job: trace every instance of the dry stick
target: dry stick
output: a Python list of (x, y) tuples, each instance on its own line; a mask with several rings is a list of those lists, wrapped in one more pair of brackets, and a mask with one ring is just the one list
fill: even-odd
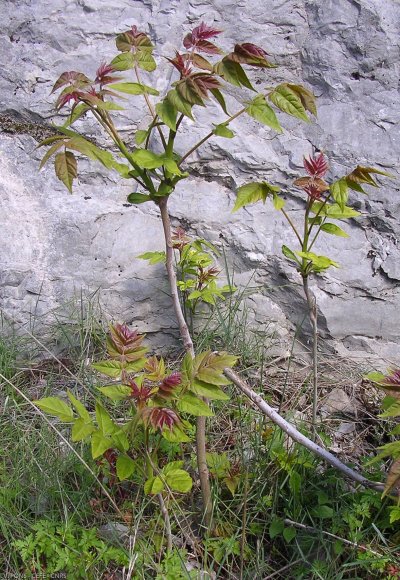
[[(165, 239), (166, 249), (166, 265), (173, 303), (173, 305), (185, 351), (194, 358), (195, 355), (193, 343), (188, 327), (183, 314), (179, 298), (176, 275), (174, 265), (174, 258), (171, 229), (171, 225), (167, 205), (168, 201), (168, 197), (162, 197), (159, 203)], [(206, 426), (206, 417), (197, 417), (196, 426), (196, 441), (197, 461), (203, 502), (204, 518), (205, 524), (208, 530), (211, 524), (212, 514), (212, 504), (209, 474), (206, 458), (206, 440), (205, 436)]]
[(365, 546), (351, 541), (324, 530), (320, 530), (308, 525), (303, 524), (286, 518), (284, 519), (284, 523), (291, 526), (310, 532), (319, 534), (320, 533), (326, 536), (330, 537), (343, 543), (358, 549), (362, 551), (367, 551), (376, 556), (381, 558), (385, 555), (376, 551)]
[(38, 407), (16, 386), (10, 381), (2, 374), (0, 372), (0, 378), (4, 381), (10, 386), (33, 408), (37, 414), (41, 416), (45, 421), (57, 435), (67, 446), (76, 456), (79, 460), (94, 478), (105, 495), (113, 506), (116, 511), (121, 517), (123, 520), (123, 515), (115, 502), (104, 486), (90, 467), (86, 462), (79, 454), (62, 434), (58, 430)]
[(318, 337), (317, 314), (317, 305), (315, 296), (313, 296), (310, 290), (308, 282), (308, 275), (302, 276), (303, 283), (303, 287), (309, 310), (309, 315), (312, 327), (313, 337), (312, 357), (313, 361), (313, 390), (312, 413), (312, 424), (315, 429), (317, 417), (318, 395)]
[(366, 487), (382, 493), (385, 487), (384, 484), (371, 481), (366, 478), (358, 472), (345, 465), (334, 455), (305, 436), (267, 404), (265, 400), (248, 386), (232, 369), (224, 368), (224, 375), (229, 379), (272, 421), (296, 442), (300, 444), (354, 481)]
[(163, 497), (161, 493), (156, 495), (160, 506), (160, 510), (164, 521), (165, 531), (167, 538), (167, 550), (171, 552), (173, 545), (172, 538), (171, 525), (168, 511), (165, 504)]

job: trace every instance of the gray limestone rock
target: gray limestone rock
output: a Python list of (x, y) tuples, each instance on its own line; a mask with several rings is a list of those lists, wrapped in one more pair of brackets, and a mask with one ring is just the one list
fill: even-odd
[[(150, 204), (126, 207), (126, 197), (133, 185), (80, 158), (79, 182), (71, 196), (55, 177), (51, 165), (37, 171), (42, 152), (35, 150), (38, 140), (50, 133), (54, 98), (49, 94), (56, 77), (65, 70), (81, 70), (88, 75), (115, 54), (114, 35), (134, 23), (147, 30), (154, 39), (159, 70), (145, 79), (164, 95), (171, 79), (171, 69), (164, 57), (179, 48), (183, 33), (202, 19), (224, 29), (223, 48), (249, 39), (264, 47), (280, 66), (270, 71), (252, 71), (252, 79), (261, 87), (284, 80), (305, 83), (318, 96), (318, 119), (308, 125), (283, 116), (284, 134), (277, 136), (248, 117), (240, 117), (233, 127), (238, 135), (232, 140), (216, 138), (189, 159), (190, 179), (179, 187), (170, 202), (173, 221), (225, 247), (229, 267), (243, 284), (252, 279), (253, 295), (248, 299), (254, 324), (270, 324), (286, 351), (294, 329), (304, 320), (306, 309), (299, 278), (281, 255), (281, 243), (294, 246), (296, 241), (270, 204), (251, 206), (233, 215), (234, 188), (252, 179), (266, 179), (285, 188), (302, 172), (302, 157), (315, 145), (328, 155), (334, 179), (359, 164), (377, 166), (398, 176), (400, 145), (397, 126), (400, 118), (399, 74), (400, 68), (400, 9), (396, 0), (239, 0), (179, 0), (77, 0), (67, 3), (57, 0), (6, 0), (1, 3), (0, 52), (4, 57), (0, 73), (0, 181), (1, 225), (0, 306), (5, 314), (21, 324), (50, 312), (82, 289), (91, 292), (100, 289), (101, 299), (111, 319), (124, 320), (157, 337), (158, 344), (168, 344), (177, 332), (163, 266), (151, 267), (135, 257), (144, 251), (162, 249), (163, 239), (159, 214)], [(342, 267), (312, 281), (312, 288), (318, 300), (321, 335), (326, 345), (343, 355), (363, 353), (399, 359), (400, 266), (399, 181), (394, 179), (378, 189), (369, 188), (368, 198), (356, 193), (351, 198), (363, 217), (344, 226), (351, 237), (346, 240), (327, 235), (315, 250), (339, 261)], [(131, 99), (127, 110), (118, 115), (118, 125), (129, 144), (133, 127), (145, 127), (149, 117), (140, 98)], [(178, 150), (184, 152), (210, 129), (209, 113), (198, 110), (196, 124), (185, 120)], [(77, 126), (91, 138), (105, 143), (96, 126), (91, 122)], [(287, 208), (297, 210), (302, 204), (299, 191), (287, 194)], [(232, 88), (230, 102), (233, 111), (240, 105), (238, 92)], [(309, 329), (306, 322), (302, 323), (305, 335)], [(216, 106), (212, 113), (219, 118)]]

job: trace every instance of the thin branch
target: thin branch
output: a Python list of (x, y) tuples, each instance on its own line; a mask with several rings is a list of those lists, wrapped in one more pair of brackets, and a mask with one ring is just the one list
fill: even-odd
[[(202, 139), (197, 143), (190, 149), (185, 153), (178, 163), (178, 167), (180, 167), (183, 162), (195, 151), (202, 145), (210, 138), (214, 135), (214, 131), (212, 131), (209, 133)], [(246, 108), (243, 108), (223, 122), (224, 124), (228, 124), (233, 120), (242, 114), (246, 111)]]
[[(176, 274), (174, 266), (174, 256), (170, 218), (168, 211), (168, 197), (162, 197), (159, 203), (165, 239), (166, 249), (166, 264), (173, 305), (185, 351), (194, 358), (195, 354), (193, 343), (186, 321), (183, 314), (179, 298)], [(203, 503), (204, 517), (205, 526), (209, 529), (211, 527), (212, 515), (212, 500), (210, 484), (209, 472), (206, 459), (206, 417), (197, 417), (196, 424), (196, 448), (197, 460)]]
[(288, 214), (282, 207), (281, 209), (282, 213), (285, 217), (291, 227), (297, 238), (300, 244), (301, 247), (302, 245), (302, 240), (298, 232), (296, 227)]
[(312, 355), (313, 363), (313, 386), (312, 409), (312, 424), (315, 429), (317, 417), (318, 393), (318, 334), (317, 311), (317, 305), (316, 298), (312, 294), (309, 287), (309, 275), (302, 275), (303, 287), (307, 302), (309, 311), (309, 317), (311, 322), (313, 335)]
[(269, 419), (277, 425), (290, 437), (296, 442), (300, 444), (351, 479), (367, 488), (372, 489), (379, 492), (383, 492), (385, 488), (384, 484), (371, 481), (358, 472), (349, 467), (343, 463), (334, 455), (305, 436), (267, 404), (265, 400), (252, 389), (231, 369), (225, 367), (224, 372), (225, 376), (249, 398)]
[(381, 558), (385, 556), (384, 555), (370, 548), (360, 544), (351, 541), (324, 530), (320, 530), (311, 526), (300, 523), (287, 518), (283, 520), (285, 524), (310, 532), (318, 534), (322, 534), (329, 537), (339, 541), (347, 545), (351, 546), (360, 550), (361, 551), (367, 551), (372, 554)]
[(167, 539), (167, 550), (171, 552), (173, 545), (172, 538), (171, 525), (168, 511), (165, 504), (163, 497), (161, 493), (156, 495), (160, 506), (160, 510), (164, 521), (165, 531)]
[[(143, 95), (149, 110), (153, 118), (153, 122), (155, 121), (158, 115), (157, 114), (146, 92), (145, 91)], [(166, 149), (167, 145), (165, 138), (162, 132), (161, 127), (157, 125), (157, 129), (159, 133), (164, 149)], [(136, 76), (136, 77), (139, 84), (142, 84), (137, 64), (136, 63), (134, 68)]]

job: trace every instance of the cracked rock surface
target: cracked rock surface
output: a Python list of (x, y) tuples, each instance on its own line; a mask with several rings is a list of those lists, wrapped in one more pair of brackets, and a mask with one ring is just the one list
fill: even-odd
[[(302, 158), (314, 145), (325, 152), (331, 164), (330, 178), (337, 178), (358, 164), (376, 166), (397, 176), (378, 189), (368, 188), (368, 197), (354, 193), (351, 200), (363, 216), (344, 225), (350, 239), (325, 236), (316, 251), (327, 254), (342, 266), (311, 282), (320, 308), (320, 329), (326, 345), (343, 355), (373, 354), (394, 361), (400, 356), (400, 255), (399, 130), (400, 10), (397, 0), (169, 0), (34, 0), (3, 0), (1, 6), (0, 54), (4, 55), (0, 75), (0, 172), (1, 210), (0, 307), (17, 322), (27, 323), (34, 312), (39, 317), (83, 290), (99, 290), (109, 316), (139, 325), (140, 330), (157, 334), (157, 342), (167, 344), (176, 332), (163, 265), (149, 266), (134, 256), (164, 247), (158, 210), (148, 204), (126, 207), (126, 197), (133, 185), (85, 160), (79, 159), (79, 180), (71, 196), (56, 178), (51, 164), (38, 171), (42, 150), (35, 149), (39, 140), (51, 134), (54, 99), (49, 94), (56, 77), (66, 70), (80, 70), (90, 76), (100, 63), (115, 56), (114, 35), (134, 24), (148, 31), (155, 43), (159, 70), (144, 79), (164, 95), (171, 77), (171, 68), (164, 57), (179, 48), (184, 33), (202, 20), (225, 30), (221, 42), (225, 48), (250, 39), (266, 49), (280, 67), (267, 72), (255, 70), (250, 73), (258, 88), (283, 81), (305, 83), (318, 97), (318, 120), (308, 125), (282, 115), (284, 133), (278, 136), (244, 115), (231, 126), (238, 135), (232, 140), (216, 138), (189, 159), (190, 177), (171, 198), (171, 216), (191, 232), (224, 246), (230, 267), (234, 270), (236, 283), (255, 288), (247, 304), (253, 325), (268, 326), (286, 351), (294, 329), (305, 317), (305, 305), (299, 279), (281, 256), (281, 243), (294, 247), (296, 242), (278, 213), (269, 204), (252, 206), (232, 215), (235, 188), (252, 179), (265, 179), (286, 188), (302, 173)], [(133, 97), (117, 120), (126, 141), (131, 142), (131, 127), (145, 128), (149, 118), (141, 97)], [(176, 148), (184, 153), (210, 129), (210, 114), (198, 109), (196, 126), (186, 120)], [(91, 120), (77, 127), (101, 144), (105, 141)], [(292, 189), (287, 193), (287, 208), (301, 209), (301, 194)], [(231, 89), (231, 110), (240, 108), (238, 93)], [(218, 123), (218, 108), (210, 109)]]

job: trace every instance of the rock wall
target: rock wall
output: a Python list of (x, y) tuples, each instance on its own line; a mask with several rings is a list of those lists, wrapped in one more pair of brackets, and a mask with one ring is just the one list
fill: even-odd
[[(227, 48), (235, 43), (251, 40), (264, 47), (280, 67), (271, 71), (255, 71), (252, 77), (259, 87), (284, 80), (307, 84), (318, 97), (318, 121), (308, 125), (283, 115), (284, 134), (279, 136), (248, 118), (240, 117), (233, 127), (239, 133), (234, 140), (216, 138), (190, 159), (191, 178), (174, 193), (171, 210), (175, 223), (180, 222), (191, 231), (224, 246), (237, 283), (257, 287), (248, 301), (255, 323), (269, 324), (284, 345), (306, 313), (299, 280), (281, 256), (281, 244), (296, 245), (280, 216), (269, 204), (252, 206), (233, 215), (234, 188), (256, 176), (285, 187), (302, 172), (302, 155), (310, 153), (312, 144), (325, 151), (330, 161), (332, 178), (347, 172), (357, 164), (377, 166), (398, 175), (400, 145), (397, 127), (400, 115), (399, 78), (400, 4), (395, 0), (76, 0), (2, 0), (0, 7), (2, 25), (0, 33), (0, 161), (1, 221), (0, 296), (2, 312), (22, 323), (48, 312), (81, 290), (101, 290), (102, 301), (113, 318), (138, 324), (141, 330), (157, 335), (159, 342), (167, 343), (176, 332), (163, 266), (151, 267), (134, 257), (139, 253), (163, 248), (161, 225), (156, 207), (126, 206), (126, 196), (133, 186), (84, 159), (80, 160), (79, 182), (71, 196), (56, 178), (51, 164), (39, 173), (38, 167), (42, 152), (35, 149), (38, 140), (48, 132), (55, 100), (49, 94), (56, 77), (65, 70), (81, 70), (91, 76), (99, 63), (115, 56), (114, 35), (134, 24), (149, 32), (157, 47), (158, 72), (147, 80), (163, 94), (167, 89), (172, 69), (163, 56), (174, 54), (187, 30), (203, 20), (225, 30), (221, 43)], [(341, 262), (342, 267), (312, 281), (312, 287), (319, 301), (321, 331), (327, 342), (342, 354), (377, 353), (380, 357), (395, 360), (400, 356), (400, 307), (399, 182), (396, 178), (377, 190), (370, 188), (368, 197), (353, 195), (353, 202), (362, 212), (362, 217), (345, 226), (352, 237), (347, 240), (326, 235), (318, 250)], [(131, 127), (145, 127), (149, 119), (140, 96), (130, 100), (128, 109), (119, 115), (118, 123), (128, 143), (131, 137)], [(183, 152), (207, 132), (210, 117), (199, 110), (196, 125), (186, 120), (178, 149)], [(287, 207), (301, 209), (300, 193), (288, 190)], [(102, 143), (102, 138), (93, 124), (86, 122), (84, 132)], [(237, 93), (232, 89), (233, 110), (240, 105)]]

